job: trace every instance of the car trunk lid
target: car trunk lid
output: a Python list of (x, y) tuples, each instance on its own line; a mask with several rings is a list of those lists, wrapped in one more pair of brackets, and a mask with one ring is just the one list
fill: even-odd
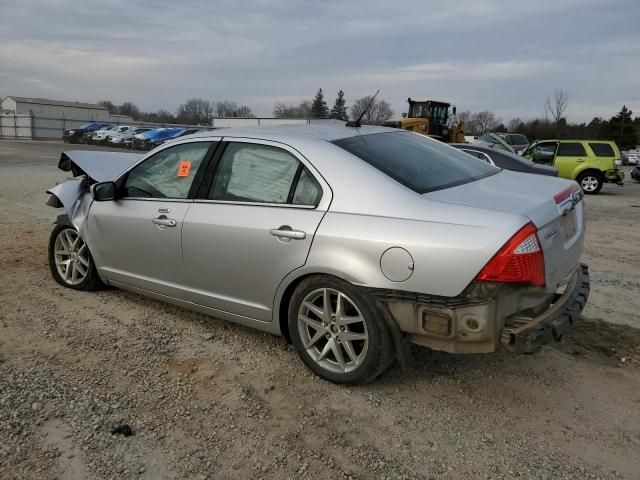
[(582, 253), (585, 227), (585, 214), (581, 191), (575, 182), (558, 178), (545, 177), (533, 174), (516, 173), (504, 170), (498, 174), (476, 181), (450, 188), (424, 194), (428, 199), (450, 203), (461, 204), (520, 215), (534, 223), (538, 230), (538, 236), (545, 255), (545, 276), (547, 288), (554, 290), (567, 281), (569, 276), (575, 269)]

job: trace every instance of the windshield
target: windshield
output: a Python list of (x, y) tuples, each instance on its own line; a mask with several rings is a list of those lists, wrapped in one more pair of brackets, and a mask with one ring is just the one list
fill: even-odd
[(351, 137), (334, 141), (333, 143), (363, 160), (400, 183), (421, 194), (474, 181), (497, 173), (501, 170), (478, 159), (471, 159), (467, 154), (428, 137), (410, 132), (393, 132)]

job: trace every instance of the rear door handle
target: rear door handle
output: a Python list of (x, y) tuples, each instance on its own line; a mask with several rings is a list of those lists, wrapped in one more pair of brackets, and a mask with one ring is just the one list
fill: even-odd
[(586, 160), (582, 159), (577, 159), (576, 162), (581, 163), (579, 162), (583, 162)]
[(153, 217), (152, 222), (157, 225), (167, 227), (174, 227), (177, 225), (177, 221), (173, 219), (167, 218), (167, 217), (163, 215), (155, 219)]
[(294, 230), (289, 226), (285, 225), (275, 229), (271, 229), (270, 234), (280, 238), (294, 239), (301, 240), (306, 238), (306, 232), (299, 230)]

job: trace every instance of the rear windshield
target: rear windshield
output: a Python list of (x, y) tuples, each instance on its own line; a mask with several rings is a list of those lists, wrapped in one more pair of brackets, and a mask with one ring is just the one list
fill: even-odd
[(337, 140), (333, 143), (363, 160), (400, 183), (421, 194), (462, 184), (490, 176), (501, 170), (454, 148), (419, 134), (408, 132), (392, 132), (353, 137)]
[(614, 157), (615, 155), (613, 148), (610, 144), (602, 143), (589, 143), (590, 147), (596, 156), (601, 157)]
[(528, 144), (528, 140), (527, 139), (524, 135), (516, 134), (510, 134), (506, 136), (508, 141), (511, 145), (524, 145)]

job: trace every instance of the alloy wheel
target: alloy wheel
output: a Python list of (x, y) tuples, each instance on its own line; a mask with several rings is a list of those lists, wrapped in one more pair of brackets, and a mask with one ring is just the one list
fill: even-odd
[(599, 181), (596, 177), (591, 175), (588, 175), (582, 178), (580, 183), (583, 190), (587, 192), (592, 192), (596, 190), (598, 186)]
[(310, 292), (301, 303), (298, 311), (297, 322), (298, 329), (303, 346), (310, 357), (320, 366), (329, 371), (337, 373), (347, 373), (354, 370), (361, 365), (366, 356), (368, 348), (368, 334), (366, 322), (360, 311), (352, 300), (345, 294), (337, 290), (329, 288), (322, 288)]
[(55, 265), (59, 275), (66, 284), (71, 285), (78, 285), (84, 281), (89, 273), (90, 269), (90, 260), (89, 251), (85, 243), (79, 235), (74, 229), (68, 228), (60, 231), (55, 240), (54, 247), (54, 257)]

